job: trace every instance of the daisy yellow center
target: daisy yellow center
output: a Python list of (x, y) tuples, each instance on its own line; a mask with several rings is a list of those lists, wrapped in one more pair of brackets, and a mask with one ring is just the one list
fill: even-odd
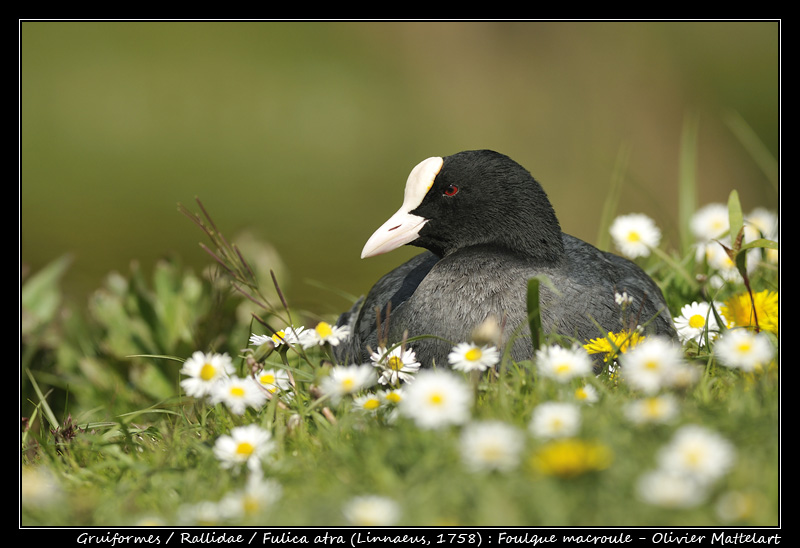
[(251, 443), (247, 442), (238, 442), (235, 453), (242, 456), (250, 456), (254, 452), (255, 448)]
[(244, 495), (242, 502), (242, 507), (246, 515), (255, 515), (260, 511), (262, 506), (257, 498), (251, 495)]
[(641, 238), (638, 232), (633, 231), (629, 231), (631, 232), (628, 232), (627, 237), (628, 242), (635, 243), (640, 242)]
[(740, 341), (737, 345), (736, 350), (741, 354), (747, 354), (751, 351), (752, 347), (752, 345), (751, 341)]
[(355, 384), (354, 380), (351, 378), (346, 378), (341, 380), (341, 385), (344, 390), (348, 391), (352, 390)]
[(702, 315), (696, 314), (690, 317), (688, 322), (690, 327), (695, 328), (700, 328), (704, 327), (705, 323), (705, 319)]
[(385, 396), (387, 400), (393, 403), (398, 403), (401, 399), (400, 395), (395, 392), (393, 392), (386, 394), (386, 396)]
[(557, 374), (565, 374), (569, 372), (571, 368), (569, 364), (567, 363), (563, 363), (556, 366), (555, 370)]
[(436, 406), (442, 405), (444, 402), (444, 397), (441, 393), (435, 392), (430, 394), (428, 400), (431, 405)]
[(661, 403), (658, 399), (654, 398), (649, 398), (645, 403), (645, 410), (647, 415), (651, 417), (657, 417), (661, 415)]
[(266, 373), (262, 375), (261, 374), (260, 381), (262, 384), (275, 384), (276, 379), (274, 375), (269, 373)]
[(500, 460), (504, 453), (501, 447), (494, 445), (487, 445), (482, 447), (480, 451), (483, 460), (489, 462), (496, 461)]
[(652, 371), (659, 369), (659, 365), (658, 361), (654, 360), (647, 360), (644, 365), (645, 369)]
[(202, 367), (200, 371), (200, 378), (206, 381), (208, 381), (214, 378), (216, 374), (216, 369), (213, 365), (209, 363), (205, 363)]
[(324, 322), (320, 322), (315, 329), (316, 333), (318, 334), (320, 338), (324, 338), (329, 337), (332, 333), (332, 328), (328, 323)]
[(277, 331), (272, 337), (272, 338), (275, 343), (282, 343), (285, 337), (285, 332), (281, 330), (282, 331)]
[(230, 390), (230, 395), (234, 397), (240, 398), (244, 396), (245, 392), (243, 388), (241, 387), (235, 386), (237, 387), (232, 387)]
[(404, 364), (401, 358), (396, 356), (392, 356), (388, 361), (388, 367), (394, 371), (398, 371), (403, 368)]
[(373, 410), (378, 408), (379, 406), (379, 401), (375, 399), (368, 399), (364, 404), (364, 408), (368, 410)]
[(577, 388), (575, 392), (575, 397), (580, 400), (584, 400), (588, 398), (588, 394), (584, 388)]
[(482, 356), (482, 351), (478, 348), (472, 348), (465, 353), (465, 358), (469, 361), (475, 361), (479, 360)]
[(697, 466), (701, 463), (703, 459), (704, 453), (700, 448), (693, 448), (695, 449), (688, 450), (685, 454), (685, 459), (688, 464), (693, 467)]

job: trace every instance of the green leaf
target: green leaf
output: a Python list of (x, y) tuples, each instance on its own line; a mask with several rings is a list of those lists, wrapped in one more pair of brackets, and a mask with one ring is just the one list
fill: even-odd
[(22, 326), (24, 332), (30, 332), (38, 326), (49, 323), (55, 316), (61, 302), (61, 292), (58, 284), (72, 262), (71, 256), (64, 255), (49, 264), (44, 268), (27, 279), (21, 288), (20, 297), (21, 306), (27, 319)]
[(539, 294), (540, 282), (539, 278), (532, 278), (528, 280), (527, 295), (527, 310), (532, 344), (535, 352), (540, 346), (541, 342), (541, 315)]
[(737, 191), (733, 190), (729, 195), (728, 204), (728, 210), (730, 227), (731, 249), (731, 258), (735, 263), (738, 270), (747, 284), (746, 253), (743, 252), (742, 245), (744, 233), (744, 219)]
[(728, 209), (730, 228), (731, 243), (734, 250), (738, 251), (741, 244), (737, 245), (737, 240), (739, 237), (744, 225), (744, 220), (742, 210), (737, 191), (733, 190), (729, 195), (728, 204)]
[(45, 396), (42, 392), (31, 371), (26, 369), (26, 373), (36, 394), (39, 399), (39, 403), (43, 414), (46, 418), (52, 428), (57, 428), (59, 425), (54, 413), (48, 404)]
[(778, 242), (771, 240), (762, 238), (746, 243), (741, 246), (741, 251), (743, 251), (754, 248), (763, 248), (777, 250), (780, 248)]

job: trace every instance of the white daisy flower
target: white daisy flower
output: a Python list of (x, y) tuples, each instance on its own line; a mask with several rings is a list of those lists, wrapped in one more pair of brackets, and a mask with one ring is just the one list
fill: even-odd
[(648, 337), (625, 353), (620, 356), (621, 373), (622, 379), (635, 389), (641, 390), (647, 393), (654, 393), (666, 385), (670, 377), (670, 372), (675, 368), (683, 364), (683, 355), (681, 349), (670, 341), (661, 337)]
[(739, 491), (729, 491), (722, 494), (716, 502), (715, 507), (716, 514), (723, 522), (732, 522), (751, 519), (757, 512), (762, 501), (760, 496), (755, 493)]
[(707, 490), (705, 485), (690, 476), (672, 471), (666, 470), (655, 470), (643, 474), (636, 483), (636, 492), (640, 500), (646, 503), (664, 508), (681, 509), (694, 507), (704, 502), (707, 496)]
[(386, 497), (375, 495), (366, 495), (353, 498), (346, 503), (343, 509), (343, 513), (346, 519), (351, 525), (358, 526), (389, 526), (394, 525), (398, 522), (400, 515), (400, 508), (396, 502)]
[(661, 469), (687, 475), (698, 481), (705, 483), (711, 482), (723, 476), (732, 468), (735, 458), (735, 450), (731, 443), (718, 434), (704, 427), (693, 425), (687, 425), (678, 429), (669, 443), (661, 449), (658, 455), (658, 461)]
[(765, 208), (760, 207), (755, 209), (745, 216), (745, 229), (746, 241), (751, 241), (761, 238), (774, 239), (778, 233), (778, 217), (776, 213)]
[(271, 337), (267, 335), (252, 333), (249, 339), (250, 344), (256, 346), (260, 346), (266, 343), (271, 342)]
[(717, 241), (710, 240), (699, 242), (695, 246), (695, 256), (698, 263), (703, 263), (708, 265), (712, 270), (724, 272), (735, 269), (735, 265), (723, 246)]
[(353, 397), (353, 401), (352, 410), (362, 412), (368, 414), (375, 414), (384, 405), (385, 401), (380, 394), (369, 393)]
[(231, 468), (241, 465), (245, 465), (252, 470), (258, 470), (263, 459), (274, 449), (275, 445), (270, 432), (254, 424), (232, 428), (230, 435), (222, 435), (216, 440), (213, 450), (216, 457), (221, 461), (221, 465), (225, 468)]
[(529, 424), (529, 428), (532, 434), (539, 438), (553, 438), (568, 437), (576, 435), (579, 430), (581, 422), (580, 411), (576, 405), (570, 403), (558, 402), (546, 402), (539, 405), (534, 409), (532, 418)]
[(448, 361), (453, 369), (467, 372), (472, 371), (483, 371), (497, 364), (500, 359), (500, 354), (496, 347), (492, 345), (479, 345), (472, 343), (463, 342), (458, 344), (453, 348), (448, 356)]
[(269, 341), (276, 347), (285, 344), (292, 345), (298, 343), (304, 330), (303, 326), (297, 327), (289, 326), (284, 329), (276, 331), (272, 336), (266, 335), (260, 335), (252, 334), (250, 338), (251, 344), (258, 346)]
[(679, 410), (678, 401), (672, 394), (664, 394), (666, 395), (653, 396), (633, 401), (625, 405), (623, 410), (624, 414), (628, 420), (637, 425), (653, 423), (667, 423), (676, 418)]
[[(779, 249), (766, 248), (763, 249), (764, 259), (767, 263), (769, 263), (777, 265), (779, 262)], [(779, 244), (779, 237), (776, 235), (770, 239)]]
[[(679, 316), (673, 319), (679, 339), (684, 343), (689, 341), (693, 341), (704, 347), (707, 337), (713, 340), (717, 335), (719, 328), (714, 312), (710, 304), (706, 302), (693, 302), (682, 307)], [(719, 305), (715, 303), (714, 308), (719, 311)]]
[(588, 384), (577, 388), (574, 393), (574, 396), (577, 401), (587, 404), (593, 404), (599, 400), (599, 395), (596, 388), (593, 386)]
[(24, 465), (21, 470), (20, 481), (20, 501), (23, 506), (30, 508), (44, 508), (61, 503), (63, 499), (63, 491), (55, 475), (49, 468), (40, 465), (36, 466)]
[(254, 377), (261, 387), (271, 394), (276, 395), (281, 395), (291, 397), (292, 386), (291, 379), (287, 371), (283, 369), (261, 369)]
[(468, 469), (472, 471), (490, 471), (495, 470), (503, 472), (513, 470), (518, 465), (524, 444), (524, 438), (521, 432), (515, 427), (500, 421), (487, 421), (468, 424), (462, 432), (460, 444), (462, 459)]
[(675, 366), (665, 373), (665, 384), (670, 387), (680, 389), (685, 389), (695, 384), (702, 375), (702, 368), (685, 362)]
[(216, 383), (209, 397), (212, 404), (222, 403), (228, 407), (231, 412), (237, 415), (242, 415), (248, 407), (255, 409), (261, 408), (265, 403), (267, 399), (267, 395), (251, 377), (241, 378), (234, 376), (230, 376), (222, 379)]
[(769, 363), (775, 355), (775, 350), (772, 344), (765, 334), (743, 329), (730, 329), (721, 336), (715, 345), (714, 351), (722, 364), (732, 368), (738, 368), (750, 372)]
[(378, 396), (380, 397), (382, 406), (386, 411), (385, 420), (391, 424), (395, 423), (400, 415), (399, 407), (401, 402), (405, 396), (405, 392), (403, 388), (391, 388), (389, 389), (378, 391)]
[(217, 502), (207, 501), (203, 501), (198, 503), (182, 505), (178, 510), (178, 515), (177, 522), (183, 525), (202, 526), (218, 526), (224, 524), (226, 519)]
[(568, 349), (557, 345), (554, 345), (537, 350), (535, 357), (538, 372), (544, 377), (550, 378), (562, 383), (568, 382), (574, 378), (590, 375), (593, 369), (593, 364), (587, 352), (581, 347), (575, 347)]
[(409, 382), (413, 381), (413, 376), (419, 369), (421, 365), (416, 359), (414, 351), (410, 348), (405, 348), (402, 346), (398, 346), (387, 352), (386, 348), (379, 347), (377, 351), (371, 354), (372, 365), (380, 370), (379, 383), (385, 385), (387, 384), (395, 386), (402, 382)]
[(419, 373), (414, 382), (406, 386), (403, 398), (400, 402), (400, 410), (403, 415), (412, 419), (420, 428), (434, 429), (454, 424), (462, 424), (469, 419), (472, 400), (472, 392), (464, 379), (450, 372), (443, 370), (424, 370)]
[(379, 394), (382, 399), (388, 405), (397, 405), (401, 402), (404, 397), (404, 389), (400, 388), (394, 388), (390, 389), (382, 390)]
[(235, 371), (231, 358), (227, 354), (205, 353), (198, 351), (193, 353), (191, 357), (184, 362), (180, 373), (188, 377), (179, 382), (188, 396), (200, 398), (210, 394), (217, 381), (230, 375)]
[(322, 380), (320, 387), (323, 393), (330, 396), (335, 402), (345, 396), (354, 394), (361, 390), (370, 386), (375, 383), (375, 376), (372, 366), (364, 365), (336, 366), (332, 368), (329, 375)]
[(343, 340), (349, 336), (349, 327), (345, 326), (335, 326), (323, 321), (318, 323), (314, 329), (305, 330), (300, 334), (299, 339), (300, 344), (305, 348), (321, 345), (328, 344), (332, 346), (337, 346)]
[(218, 508), (224, 519), (239, 520), (258, 517), (275, 504), (282, 497), (282, 485), (275, 480), (262, 478), (260, 474), (251, 473), (248, 477), (246, 484), (243, 488), (225, 495), (218, 503)]
[(720, 238), (728, 232), (730, 227), (728, 209), (725, 204), (717, 203), (712, 203), (704, 206), (696, 211), (690, 220), (690, 229), (697, 240), (704, 242)]
[(610, 233), (615, 244), (622, 254), (629, 258), (644, 257), (649, 256), (652, 249), (659, 245), (661, 238), (661, 232), (652, 219), (644, 214), (629, 214), (617, 217), (613, 222), (610, 228)]
[[(697, 257), (698, 261), (704, 261), (712, 271), (712, 275), (711, 282), (714, 287), (720, 287), (726, 282), (740, 283), (742, 279), (742, 276), (734, 262), (720, 243), (715, 241), (698, 244), (697, 249)], [(757, 268), (759, 263), (758, 248), (752, 248), (745, 251), (746, 257), (745, 265), (747, 273), (751, 273)]]

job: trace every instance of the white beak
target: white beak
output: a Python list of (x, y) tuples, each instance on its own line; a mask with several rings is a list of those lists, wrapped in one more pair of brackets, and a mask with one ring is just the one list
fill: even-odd
[(409, 213), (419, 206), (432, 184), (443, 164), (443, 159), (439, 157), (432, 157), (421, 162), (411, 171), (406, 184), (403, 203), (400, 209), (391, 217), (369, 238), (362, 251), (361, 258), (370, 257), (391, 251), (416, 239), (421, 229), (428, 220), (422, 217)]
[(380, 227), (372, 235), (366, 243), (362, 251), (361, 258), (371, 257), (391, 251), (416, 239), (421, 228), (426, 223), (427, 219), (410, 213), (401, 208)]

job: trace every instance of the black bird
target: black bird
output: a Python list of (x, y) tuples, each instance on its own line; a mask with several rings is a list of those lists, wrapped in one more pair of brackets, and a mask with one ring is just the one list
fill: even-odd
[[(382, 254), (407, 244), (427, 249), (382, 277), (349, 311), (342, 314), (336, 324), (350, 326), (350, 337), (336, 348), (338, 360), (356, 362), (367, 361), (370, 351), (379, 348), (378, 325), (388, 334), (388, 344), (400, 343), (405, 336), (434, 335), (409, 342), (422, 366), (447, 366), (447, 356), (455, 343), (469, 341), (475, 328), (492, 318), (502, 326), (502, 345), (511, 342), (511, 356), (517, 360), (531, 359), (532, 351), (526, 302), (528, 280), (537, 276), (549, 279), (539, 285), (542, 331), (572, 338), (581, 343), (640, 324), (649, 332), (675, 337), (670, 313), (659, 288), (641, 268), (625, 258), (606, 252), (561, 231), (560, 224), (542, 187), (526, 169), (505, 155), (489, 150), (476, 150), (423, 160), (411, 172), (406, 183), (403, 206), (367, 240), (361, 258)], [(624, 315), (615, 295), (625, 293), (631, 300)]]

